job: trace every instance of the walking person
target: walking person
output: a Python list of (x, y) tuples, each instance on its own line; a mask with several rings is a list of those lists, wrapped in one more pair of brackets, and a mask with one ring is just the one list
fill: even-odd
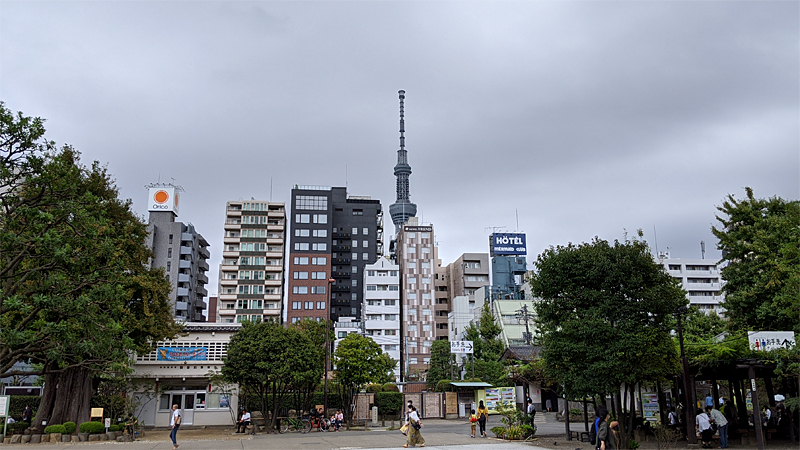
[(722, 412), (716, 409), (710, 407), (706, 407), (706, 411), (717, 426), (719, 435), (719, 440), (720, 444), (718, 448), (723, 449), (728, 447), (727, 433), (728, 429), (728, 421)]
[(552, 403), (551, 399), (548, 398), (546, 401), (546, 408), (548, 412), (552, 412)]
[(709, 416), (704, 412), (702, 410), (698, 409), (696, 417), (696, 421), (697, 429), (701, 434), (702, 446), (704, 448), (712, 448), (711, 444), (713, 436), (713, 429), (711, 425)]
[(407, 442), (403, 447), (405, 448), (414, 447), (419, 443), (421, 447), (425, 447), (425, 441), (420, 431), (423, 426), (415, 408), (413, 406), (409, 406), (408, 413), (408, 420), (409, 424)]
[(477, 412), (478, 418), (478, 422), (480, 429), (480, 437), (487, 438), (486, 431), (485, 431), (488, 418), (488, 409), (484, 405), (483, 399), (481, 400), (478, 407)]
[(177, 404), (173, 404), (170, 425), (172, 427), (172, 431), (170, 433), (170, 437), (173, 443), (173, 450), (175, 450), (180, 446), (177, 444), (176, 437), (182, 418), (180, 410)]
[(471, 438), (475, 438), (476, 432), (476, 428), (478, 420), (478, 418), (475, 410), (471, 408), (471, 414), (469, 419), (470, 423), (471, 431)]
[(535, 407), (531, 399), (527, 397), (527, 412), (526, 410), (530, 423), (530, 427), (535, 427), (534, 422), (536, 411)]
[(597, 442), (596, 449), (603, 450), (615, 450), (618, 448), (616, 440), (616, 435), (611, 428), (609, 423), (610, 415), (609, 411), (605, 408), (601, 407), (598, 412), (597, 421), (598, 419), (597, 434)]
[(32, 420), (32, 410), (30, 406), (26, 406), (23, 412), (22, 417), (22, 421), (27, 424), (28, 427), (30, 427)]

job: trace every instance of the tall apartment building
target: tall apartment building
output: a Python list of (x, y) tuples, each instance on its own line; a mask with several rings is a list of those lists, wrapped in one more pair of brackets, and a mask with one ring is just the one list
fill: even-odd
[(445, 267), (439, 267), (436, 272), (435, 289), (435, 305), (436, 339), (449, 339), (449, 322), (448, 315), (453, 309), (453, 301), (456, 297), (467, 296), (469, 300), (469, 306), (474, 307), (476, 290), (489, 285), (489, 258), (487, 253), (465, 253)]
[(360, 319), (363, 297), (363, 270), (365, 265), (374, 263), (379, 255), (383, 254), (383, 214), (380, 201), (362, 196), (349, 196), (345, 187), (295, 186), (291, 192), (291, 215), (292, 221), (287, 300), (287, 321), (295, 322), (307, 317), (316, 320), (325, 319), (330, 313), (330, 319), (335, 322), (341, 317)]
[(430, 359), (430, 348), (436, 337), (435, 332), (434, 299), (433, 301), (435, 266), (436, 261), (433, 236), (434, 230), (432, 225), (419, 225), (417, 218), (411, 217), (407, 223), (402, 225), (397, 236), (397, 254), (401, 275), (402, 346), (403, 358), (403, 371), (406, 375), (427, 370)]
[(219, 272), (219, 283), (216, 320), (223, 323), (272, 321), (280, 323), (282, 315), (283, 281), (286, 234), (286, 215), (284, 203), (252, 200), (241, 200), (226, 202), (226, 217), (224, 226), (223, 257)]
[(450, 301), (449, 284), (449, 274), (446, 266), (441, 266), (441, 261), (438, 257), (438, 247), (434, 246), (435, 263), (434, 276), (434, 302), (435, 340), (447, 340), (449, 336), (448, 330), (449, 328), (448, 315), (452, 307), (452, 302)]
[(669, 253), (667, 252), (659, 255), (659, 261), (671, 276), (680, 281), (682, 287), (687, 293), (687, 297), (691, 304), (706, 312), (714, 311), (718, 314), (723, 315), (725, 310), (721, 305), (725, 298), (722, 289), (724, 283), (721, 277), (721, 268), (716, 261), (703, 259), (671, 259)]
[(149, 233), (147, 245), (152, 249), (154, 255), (151, 261), (151, 267), (163, 267), (172, 286), (170, 298), (174, 316), (177, 320), (193, 322), (204, 322), (206, 306), (204, 298), (208, 295), (205, 286), (208, 282), (206, 273), (209, 268), (207, 260), (210, 256), (208, 248), (209, 244), (195, 229), (193, 225), (175, 221), (178, 213), (180, 187), (169, 184), (153, 184), (148, 186), (149, 190), (148, 206), (149, 216), (147, 229)]
[(365, 288), (363, 312), (363, 326), (365, 334), (381, 346), (382, 350), (398, 363), (395, 369), (395, 378), (399, 380), (400, 368), (400, 294), (399, 289), (400, 283), (399, 266), (394, 264), (382, 255), (375, 263), (366, 265), (364, 269), (364, 284)]

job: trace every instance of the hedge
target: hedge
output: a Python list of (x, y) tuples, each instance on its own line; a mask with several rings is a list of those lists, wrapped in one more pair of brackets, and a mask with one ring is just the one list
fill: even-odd
[(441, 380), (436, 383), (434, 390), (436, 392), (447, 392), (451, 391), (451, 380), (447, 379), (443, 380)]
[(66, 426), (62, 425), (50, 425), (46, 427), (45, 426), (44, 432), (45, 434), (58, 433), (63, 434), (67, 434)]
[(399, 389), (397, 385), (393, 383), (387, 383), (383, 385), (383, 392), (399, 392)]
[(108, 431), (113, 432), (117, 432), (122, 430), (122, 427), (119, 425), (113, 424), (109, 426)]
[(105, 428), (103, 422), (91, 421), (89, 422), (85, 422), (79, 425), (79, 430), (81, 433), (98, 434), (105, 432)]
[(77, 428), (77, 427), (76, 423), (72, 422), (67, 422), (63, 424), (66, 429), (67, 434), (71, 434), (70, 435), (74, 434)]
[(369, 393), (377, 393), (382, 392), (383, 388), (382, 385), (378, 384), (371, 384), (366, 387), (366, 391)]
[(380, 392), (375, 394), (375, 404), (378, 408), (378, 412), (383, 415), (387, 416), (400, 413), (404, 403), (403, 398), (403, 394), (399, 392)]
[(21, 421), (22, 415), (26, 406), (30, 406), (33, 411), (33, 417), (35, 417), (40, 401), (41, 397), (36, 395), (26, 396), (11, 395), (10, 397), (9, 408), (9, 415), (19, 421)]

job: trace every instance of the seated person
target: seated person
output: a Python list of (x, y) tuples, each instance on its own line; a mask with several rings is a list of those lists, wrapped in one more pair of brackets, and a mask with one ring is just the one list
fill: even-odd
[(138, 424), (138, 422), (137, 418), (133, 417), (131, 412), (129, 413), (125, 421), (125, 428), (127, 431), (129, 435), (133, 435), (135, 429)]
[(246, 432), (247, 426), (249, 426), (250, 425), (251, 417), (250, 413), (243, 409), (242, 414), (242, 415), (237, 425), (237, 429), (236, 433), (242, 433)]

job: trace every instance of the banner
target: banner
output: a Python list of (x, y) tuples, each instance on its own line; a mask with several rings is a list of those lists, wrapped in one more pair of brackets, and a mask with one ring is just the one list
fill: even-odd
[(526, 240), (526, 235), (521, 233), (493, 233), (490, 237), (490, 252), (491, 256), (502, 255), (527, 255)]
[(203, 361), (207, 360), (207, 347), (159, 347), (157, 351), (157, 360), (172, 361)]
[(657, 394), (653, 393), (647, 393), (642, 395), (642, 400), (643, 404), (642, 407), (645, 419), (649, 421), (659, 421), (659, 411), (658, 398)]

